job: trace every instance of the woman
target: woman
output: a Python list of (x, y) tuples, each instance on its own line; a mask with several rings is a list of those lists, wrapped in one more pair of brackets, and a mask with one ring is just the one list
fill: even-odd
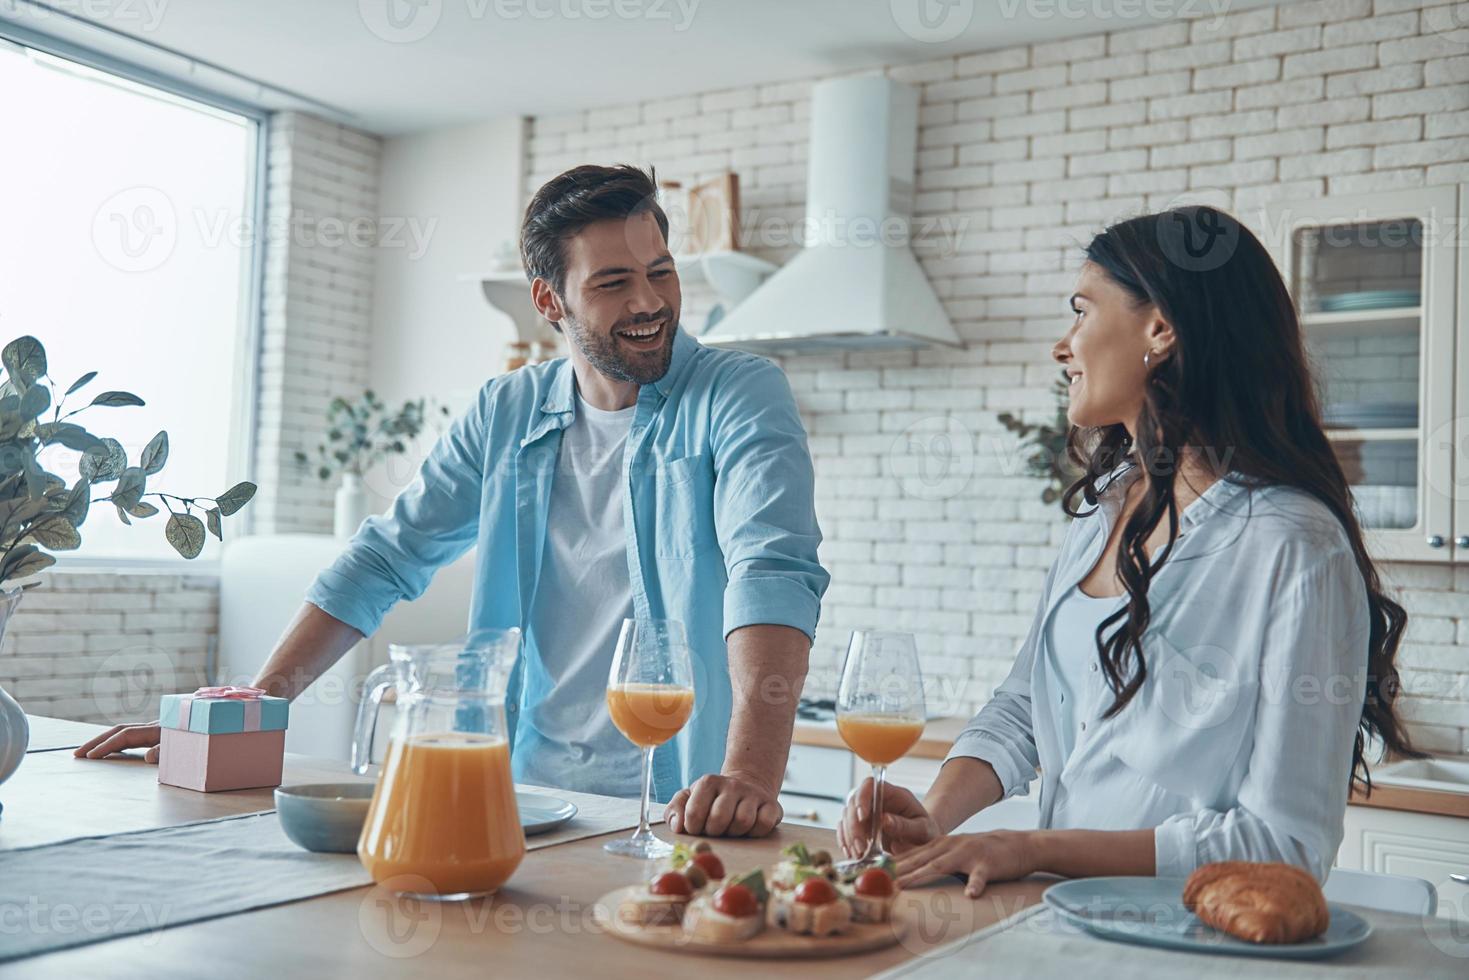
[[(1195, 206), (1112, 225), (1090, 243), (1071, 304), (1075, 321), (1052, 351), (1070, 381), (1070, 455), (1085, 472), (1062, 499), (1073, 519), (1045, 583), (1034, 622), (1008, 678), (957, 740), (924, 802), (897, 786), (884, 791), (884, 835), (905, 887), (948, 874), (968, 876), (967, 893), (1041, 870), (1064, 875), (1186, 875), (1202, 864), (1223, 859), (1291, 862), (1324, 879), (1341, 841), (1349, 787), (1354, 778), (1371, 787), (1364, 754), (1368, 737), (1398, 755), (1415, 756), (1392, 708), (1397, 682), (1394, 660), (1407, 614), (1383, 592), (1352, 509), (1346, 479), (1323, 432), (1297, 316), (1281, 278), (1260, 242), (1227, 213)], [(1040, 831), (950, 834), (979, 809), (1027, 789), (1040, 766)], [(838, 833), (849, 856), (865, 848), (871, 805), (870, 780), (850, 799)]]

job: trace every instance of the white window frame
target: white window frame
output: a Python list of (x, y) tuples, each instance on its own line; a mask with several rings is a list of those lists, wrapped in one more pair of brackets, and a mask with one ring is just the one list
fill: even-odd
[[(250, 228), (266, 229), (270, 111), (264, 106), (215, 92), (107, 53), (0, 18), (0, 42), (9, 42), (125, 78), (134, 82), (242, 116), (253, 123), (250, 134), (254, 170), (245, 211)], [(231, 408), (229, 466), (232, 479), (253, 480), (256, 463), (260, 355), (263, 311), (265, 242), (259, 236), (251, 245), (250, 264), (243, 292), (244, 307), (236, 348), (236, 361), (246, 364), (245, 381)], [(219, 560), (194, 561), (181, 558), (78, 557), (67, 561), (62, 571), (133, 570), (156, 570), (187, 574), (218, 574)], [(252, 508), (245, 507), (236, 534), (247, 535), (254, 532)]]

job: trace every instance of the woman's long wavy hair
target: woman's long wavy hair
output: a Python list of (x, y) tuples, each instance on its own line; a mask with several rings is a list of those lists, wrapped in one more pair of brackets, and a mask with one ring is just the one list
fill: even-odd
[[(1078, 496), (1094, 509), (1108, 474), (1124, 463), (1146, 464), (1150, 475), (1144, 495), (1123, 526), (1117, 563), (1128, 601), (1097, 629), (1098, 655), (1114, 700), (1104, 717), (1119, 713), (1140, 689), (1148, 673), (1141, 642), (1150, 623), (1149, 585), (1178, 538), (1179, 516), (1172, 475), (1188, 448), (1228, 449), (1228, 467), (1254, 486), (1285, 485), (1305, 491), (1327, 506), (1346, 532), (1369, 597), (1370, 631), (1366, 696), (1353, 751), (1352, 778), (1371, 792), (1371, 778), (1365, 755), (1367, 738), (1374, 737), (1395, 757), (1423, 757), (1413, 747), (1393, 709), (1400, 681), (1394, 663), (1408, 615), (1384, 592), (1350, 501), (1347, 479), (1325, 435), (1297, 314), (1282, 278), (1261, 242), (1231, 215), (1210, 207), (1192, 206), (1122, 221), (1094, 237), (1085, 257), (1140, 304), (1153, 304), (1175, 331), (1175, 343), (1166, 358), (1150, 369), (1134, 444), (1124, 425), (1070, 430), (1067, 453), (1084, 473), (1063, 495), (1063, 506), (1071, 516), (1082, 516)], [(1161, 521), (1169, 527), (1167, 541), (1150, 564), (1144, 543)]]

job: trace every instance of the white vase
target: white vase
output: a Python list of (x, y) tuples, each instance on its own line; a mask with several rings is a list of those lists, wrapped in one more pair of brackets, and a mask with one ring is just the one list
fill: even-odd
[[(4, 782), (19, 766), (24, 759), (29, 739), (29, 726), (24, 712), (20, 705), (0, 686), (0, 782)], [(0, 592), (0, 642), (3, 642), (4, 633), (10, 617), (21, 599), (22, 590), (17, 588)]]
[(337, 538), (349, 538), (355, 534), (362, 522), (369, 514), (368, 496), (359, 475), (347, 473), (343, 475), (342, 482), (335, 494), (334, 533)]

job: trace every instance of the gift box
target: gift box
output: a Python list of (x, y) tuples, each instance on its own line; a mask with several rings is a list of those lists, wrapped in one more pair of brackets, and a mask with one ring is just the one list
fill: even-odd
[(159, 783), (205, 792), (278, 786), (281, 780), (289, 701), (267, 695), (262, 689), (243, 687), (205, 687), (189, 694), (164, 695), (159, 712), (161, 732), (158, 779)]

